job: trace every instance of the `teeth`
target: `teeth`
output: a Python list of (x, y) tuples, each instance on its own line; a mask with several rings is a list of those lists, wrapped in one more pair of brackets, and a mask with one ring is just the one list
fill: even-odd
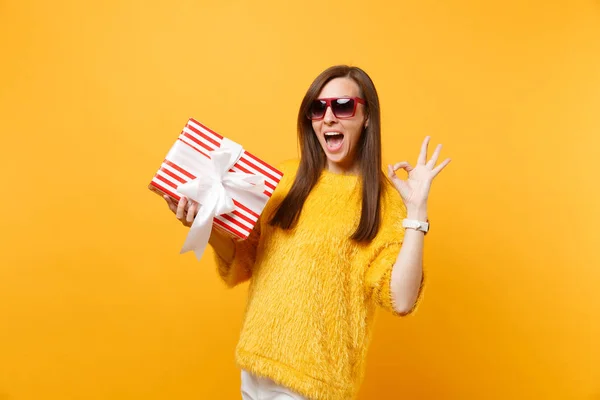
[(339, 135), (343, 135), (342, 133), (338, 132), (329, 132), (325, 133), (325, 136), (332, 136)]

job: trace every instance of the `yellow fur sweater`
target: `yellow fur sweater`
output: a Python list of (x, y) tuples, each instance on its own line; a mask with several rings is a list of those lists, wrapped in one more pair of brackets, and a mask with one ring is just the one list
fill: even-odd
[(400, 250), (404, 232), (401, 223), (406, 214), (403, 202), (397, 191), (386, 181), (383, 195), (381, 227), (372, 243), (360, 245), (348, 239), (359, 222), (361, 207), (360, 178), (325, 171), (305, 202), (297, 225), (288, 231), (270, 226), (266, 221), (289, 190), (294, 180), (299, 161), (289, 161), (280, 166), (284, 176), (264, 211), (255, 229), (247, 240), (237, 242), (234, 260), (230, 265), (216, 255), (219, 273), (228, 286), (232, 287), (250, 279), (246, 312), (236, 352), (237, 366), (260, 376), (265, 376), (313, 400), (346, 400), (355, 398), (364, 375), (365, 361), (375, 309), (380, 306), (396, 315), (390, 290), (391, 271)]

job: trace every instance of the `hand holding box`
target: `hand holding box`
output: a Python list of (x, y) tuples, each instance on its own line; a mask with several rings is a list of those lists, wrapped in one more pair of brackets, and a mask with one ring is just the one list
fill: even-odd
[(282, 177), (281, 172), (244, 150), (242, 146), (216, 133), (193, 119), (189, 120), (149, 185), (149, 189), (161, 195), (167, 194), (177, 203), (182, 195), (198, 202), (201, 206), (180, 253), (193, 250), (197, 258), (201, 258), (213, 227), (224, 231), (239, 240), (246, 239), (254, 227), (266, 204)]

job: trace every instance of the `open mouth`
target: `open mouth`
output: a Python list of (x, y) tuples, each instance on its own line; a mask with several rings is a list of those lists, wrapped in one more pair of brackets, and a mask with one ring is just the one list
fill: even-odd
[(328, 132), (324, 134), (324, 137), (329, 151), (335, 151), (340, 149), (342, 145), (344, 137), (345, 136), (341, 133), (335, 132)]

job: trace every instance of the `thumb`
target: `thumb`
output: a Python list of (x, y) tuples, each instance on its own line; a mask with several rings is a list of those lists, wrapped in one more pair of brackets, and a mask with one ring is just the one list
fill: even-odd
[(406, 186), (405, 182), (398, 177), (395, 172), (395, 168), (389, 164), (388, 169), (388, 175), (392, 183), (402, 198), (404, 199), (406, 195)]
[(396, 175), (394, 167), (392, 165), (388, 165), (388, 176), (392, 181), (392, 182), (396, 183), (402, 180)]

